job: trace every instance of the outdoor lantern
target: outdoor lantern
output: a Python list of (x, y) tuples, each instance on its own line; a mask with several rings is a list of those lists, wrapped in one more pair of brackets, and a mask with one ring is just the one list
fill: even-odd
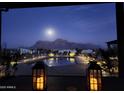
[(43, 62), (39, 62), (37, 63), (36, 63), (34, 67), (32, 69), (33, 83), (33, 89), (36, 90), (46, 90), (46, 79), (45, 66)]
[(73, 52), (69, 53), (70, 58), (71, 57), (74, 57), (76, 55), (74, 54), (76, 53)]
[(87, 77), (88, 85), (88, 90), (93, 91), (97, 91), (101, 90), (101, 83), (102, 73), (101, 68), (97, 63), (96, 61), (91, 61), (89, 66), (88, 69)]
[(54, 57), (55, 56), (54, 53), (49, 53), (48, 56), (50, 57)]

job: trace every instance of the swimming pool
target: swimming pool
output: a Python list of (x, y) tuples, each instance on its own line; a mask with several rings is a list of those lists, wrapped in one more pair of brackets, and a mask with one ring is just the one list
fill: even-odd
[(76, 62), (75, 58), (47, 58), (49, 59), (45, 59), (44, 62), (48, 67), (59, 66), (63, 66), (68, 65), (77, 64), (77, 60)]
[[(48, 75), (85, 75), (86, 69), (84, 68), (86, 67), (81, 64), (77, 62), (75, 58), (47, 58), (38, 62), (43, 62), (47, 65), (46, 66), (47, 71), (46, 71)], [(32, 75), (32, 68), (36, 63), (37, 62), (33, 62), (31, 63), (22, 63), (17, 65), (17, 69), (15, 73), (16, 76), (31, 75)]]

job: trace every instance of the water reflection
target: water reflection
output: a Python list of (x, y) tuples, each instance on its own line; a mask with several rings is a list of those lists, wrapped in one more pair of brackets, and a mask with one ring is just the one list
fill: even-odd
[(69, 61), (69, 58), (67, 56), (67, 61)]
[(48, 63), (49, 67), (50, 67), (54, 65), (55, 63), (53, 62), (56, 62), (54, 58), (48, 58), (49, 64)]
[(55, 59), (53, 58), (48, 58), (49, 61), (53, 61)]
[(44, 60), (44, 63), (48, 66), (50, 67), (55, 66), (60, 66), (72, 64), (76, 64), (76, 62), (75, 58), (71, 57), (72, 58), (49, 58)]
[(72, 64), (73, 63), (75, 62), (75, 58), (69, 58), (69, 60)]

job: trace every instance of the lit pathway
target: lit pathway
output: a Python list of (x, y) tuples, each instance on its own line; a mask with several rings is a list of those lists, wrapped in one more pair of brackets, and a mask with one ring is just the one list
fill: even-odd
[[(91, 58), (82, 56), (77, 56), (76, 58), (77, 62), (78, 62), (84, 65), (84, 67), (88, 68), (87, 67), (90, 59)], [(111, 75), (107, 72), (108, 71), (102, 70), (102, 71), (102, 75), (103, 77), (107, 77)], [(101, 67), (101, 65), (103, 63), (100, 62), (98, 62)]]
[[(25, 59), (20, 60), (17, 62), (18, 64), (23, 63), (33, 62), (39, 60), (41, 60), (45, 58), (49, 58), (49, 56), (39, 56), (37, 57), (36, 57)], [(69, 56), (54, 56), (52, 58), (67, 57), (71, 57)]]
[(18, 64), (22, 63), (26, 63), (34, 61), (44, 59), (42, 58), (46, 58), (46, 56), (39, 56), (37, 57), (30, 58), (26, 59), (20, 60), (16, 63)]

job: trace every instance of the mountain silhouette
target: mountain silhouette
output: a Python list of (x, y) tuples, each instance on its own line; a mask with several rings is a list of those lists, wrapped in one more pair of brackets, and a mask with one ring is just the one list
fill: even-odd
[(37, 48), (50, 49), (73, 49), (77, 48), (82, 49), (95, 49), (100, 48), (100, 46), (93, 44), (88, 43), (90, 44), (84, 44), (80, 43), (70, 42), (66, 40), (62, 39), (57, 39), (54, 41), (42, 41), (40, 40), (35, 43), (31, 48)]

